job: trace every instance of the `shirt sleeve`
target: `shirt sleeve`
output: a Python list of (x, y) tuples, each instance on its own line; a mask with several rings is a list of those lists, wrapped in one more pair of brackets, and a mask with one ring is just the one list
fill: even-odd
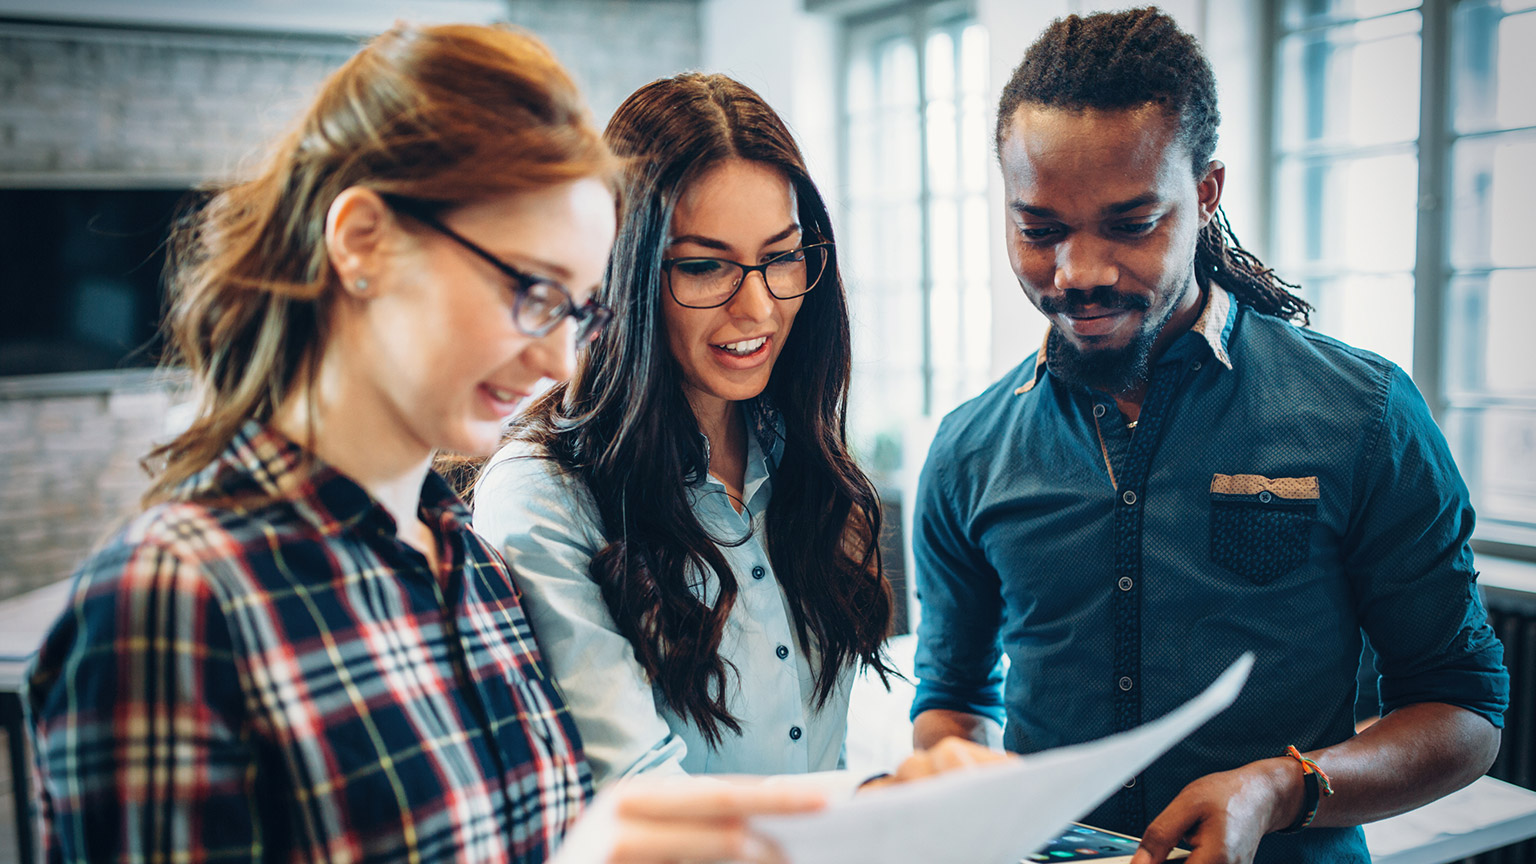
[(977, 490), (965, 488), (965, 481), (959, 478), (951, 437), (942, 426), (921, 472), (914, 516), (913, 543), (917, 592), (921, 610), (914, 670), (918, 680), (910, 717), (931, 709), (955, 710), (1004, 722), (1000, 637), (1001, 609), (1000, 576), (969, 536), (961, 503)]
[(499, 454), (477, 486), (474, 496), (473, 528), (505, 555), (543, 657), (559, 684), (576, 725), (597, 787), (622, 777), (642, 772), (681, 773), (686, 745), (661, 716), (653, 690), (628, 641), (618, 630), (597, 584), (588, 576), (591, 559), (604, 545), (599, 520), (590, 497), (546, 458)]
[(1399, 367), (1391, 366), (1383, 412), (1365, 455), (1366, 470), (1357, 493), (1353, 520), (1345, 539), (1344, 552), (1364, 630), (1378, 654), (1379, 686), (1383, 713), (1417, 702), (1444, 702), (1475, 712), (1499, 727), (1509, 702), (1509, 678), (1502, 661), (1502, 646), (1492, 631), (1476, 587), (1476, 573), (1469, 541), (1475, 520), (1468, 493), (1445, 440), (1417, 389)]
[(197, 564), (151, 543), (110, 547), (88, 560), (77, 574), (71, 603), (51, 630), (29, 674), (26, 696), (33, 732), (40, 807), (46, 821), (47, 860), (56, 862), (181, 861), (190, 864), (262, 860), (261, 817), (254, 792), (256, 757), (247, 742), (242, 692), (224, 616)]

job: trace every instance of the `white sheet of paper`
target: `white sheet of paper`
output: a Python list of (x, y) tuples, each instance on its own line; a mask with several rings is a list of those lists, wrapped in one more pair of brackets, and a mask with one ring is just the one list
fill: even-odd
[(751, 821), (754, 829), (775, 841), (791, 864), (929, 864), (936, 861), (962, 861), (977, 864), (1013, 864), (1050, 841), (1069, 823), (1086, 814), (1155, 759), (1235, 700), (1253, 665), (1253, 654), (1244, 654), (1199, 696), (1163, 717), (1132, 730), (1088, 743), (1030, 755), (1010, 762), (953, 773), (920, 782), (871, 791), (817, 813), (802, 816), (760, 817)]

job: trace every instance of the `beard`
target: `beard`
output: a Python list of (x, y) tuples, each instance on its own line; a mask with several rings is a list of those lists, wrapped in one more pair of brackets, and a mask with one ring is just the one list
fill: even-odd
[[(1177, 298), (1184, 296), (1182, 290), (1153, 318), (1149, 317), (1127, 344), (1122, 347), (1084, 350), (1066, 339), (1058, 328), (1053, 327), (1048, 335), (1047, 352), (1049, 370), (1067, 383), (1115, 395), (1131, 392), (1146, 382), (1149, 376), (1153, 346), (1178, 305)], [(1065, 298), (1042, 298), (1039, 304), (1042, 311), (1049, 315), (1071, 312), (1083, 306), (1094, 305), (1106, 308), (1149, 309), (1151, 303), (1143, 298), (1118, 294), (1106, 285), (1088, 291), (1067, 291)]]

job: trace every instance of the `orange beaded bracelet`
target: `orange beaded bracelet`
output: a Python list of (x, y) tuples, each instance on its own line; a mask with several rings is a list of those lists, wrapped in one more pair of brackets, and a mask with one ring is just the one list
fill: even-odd
[(1296, 833), (1308, 827), (1315, 818), (1321, 798), (1331, 796), (1333, 792), (1330, 779), (1312, 759), (1302, 755), (1294, 745), (1288, 745), (1283, 755), (1296, 759), (1302, 768), (1304, 783), (1304, 797), (1301, 812), (1296, 821), (1284, 829), (1280, 829), (1277, 833)]

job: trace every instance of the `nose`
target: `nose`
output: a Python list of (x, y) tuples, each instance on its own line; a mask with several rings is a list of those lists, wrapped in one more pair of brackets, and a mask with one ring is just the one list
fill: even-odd
[(576, 323), (568, 317), (561, 320), (550, 332), (536, 339), (524, 351), (523, 362), (529, 369), (543, 377), (556, 381), (564, 381), (573, 374), (576, 360), (576, 348), (575, 341)]
[(1118, 269), (1115, 263), (1111, 244), (1086, 232), (1079, 232), (1059, 243), (1056, 248), (1056, 260), (1053, 286), (1062, 293), (1069, 290), (1089, 291), (1102, 286), (1114, 286), (1118, 281)]
[(734, 317), (755, 321), (766, 320), (773, 312), (775, 300), (768, 288), (765, 274), (759, 270), (745, 275), (743, 282), (735, 294), (727, 304), (727, 311)]

